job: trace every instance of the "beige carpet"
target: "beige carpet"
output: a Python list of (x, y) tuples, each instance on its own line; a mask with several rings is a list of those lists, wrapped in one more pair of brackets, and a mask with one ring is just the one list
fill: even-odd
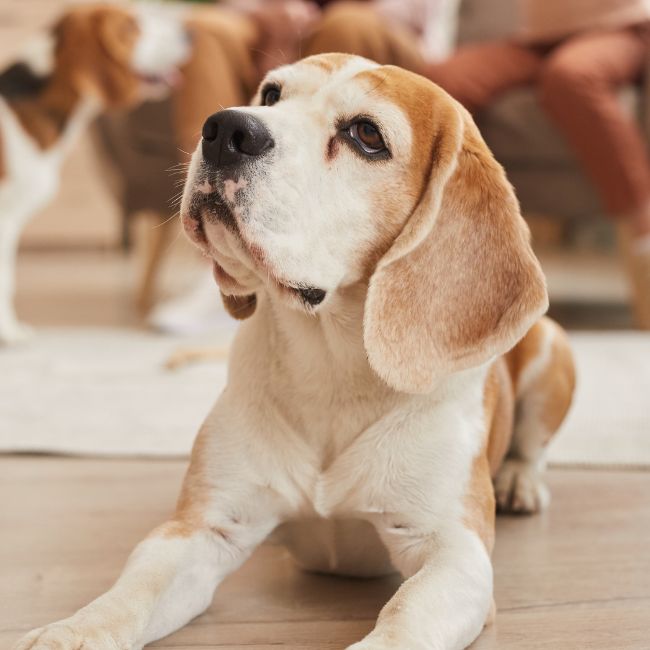
[[(188, 454), (195, 433), (224, 384), (226, 375), (225, 363), (214, 362), (192, 365), (173, 372), (164, 369), (165, 360), (185, 341), (128, 329), (55, 328), (42, 330), (34, 341), (24, 347), (0, 350), (0, 451), (67, 453), (85, 455), (155, 456), (180, 456)], [(550, 461), (556, 464), (605, 466), (650, 467), (650, 335), (631, 333), (574, 333), (572, 337), (579, 367), (579, 382), (574, 409), (550, 449)], [(223, 331), (215, 337), (226, 342), (233, 331)]]

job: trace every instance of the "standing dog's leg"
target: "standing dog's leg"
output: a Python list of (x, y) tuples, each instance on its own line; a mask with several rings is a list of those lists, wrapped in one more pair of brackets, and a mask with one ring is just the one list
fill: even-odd
[(20, 221), (14, 214), (1, 214), (0, 219), (0, 343), (15, 343), (30, 337), (31, 328), (20, 323), (16, 317), (14, 305), (15, 279), (16, 252), (20, 233)]
[(380, 612), (375, 629), (362, 641), (352, 646), (347, 650), (463, 650), (480, 634), (492, 608), (492, 566), (485, 546), (477, 534), (460, 525), (444, 532), (423, 535), (419, 530), (397, 527), (380, 530), (380, 535), (390, 551), (392, 562), (408, 579)]
[(190, 467), (176, 517), (160, 527), (135, 548), (122, 575), (109, 591), (67, 619), (30, 632), (17, 645), (15, 650), (76, 650), (80, 648), (96, 650), (133, 650), (173, 632), (205, 610), (211, 602), (215, 588), (224, 577), (238, 567), (278, 523), (279, 499), (273, 491), (241, 477), (237, 484), (228, 476), (221, 480), (207, 477), (203, 471), (201, 455), (197, 454)]

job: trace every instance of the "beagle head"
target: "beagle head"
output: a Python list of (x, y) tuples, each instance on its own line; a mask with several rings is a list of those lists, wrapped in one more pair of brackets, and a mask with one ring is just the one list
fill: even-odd
[(371, 367), (389, 384), (401, 391), (422, 392), (430, 390), (441, 376), (481, 364), (512, 347), (547, 307), (546, 283), (529, 245), (529, 236), (511, 186), (484, 143), (468, 112), (430, 81), (399, 68), (379, 65), (358, 57), (329, 53), (272, 71), (262, 83), (251, 107), (224, 110), (207, 118), (202, 139), (193, 156), (181, 208), (183, 224), (191, 239), (213, 260), (216, 279), (232, 314), (244, 318), (255, 310), (255, 293), (266, 292), (271, 298), (314, 315), (333, 306), (339, 289), (361, 282), (368, 284), (364, 312), (364, 342)]
[(92, 4), (73, 7), (64, 14), (54, 28), (52, 75), (67, 76), (77, 92), (97, 97), (103, 105), (110, 107), (127, 106), (148, 96), (159, 94), (177, 74), (178, 66), (184, 62), (189, 54), (189, 42), (178, 11), (152, 2), (151, 4), (135, 4), (123, 7), (109, 4)]

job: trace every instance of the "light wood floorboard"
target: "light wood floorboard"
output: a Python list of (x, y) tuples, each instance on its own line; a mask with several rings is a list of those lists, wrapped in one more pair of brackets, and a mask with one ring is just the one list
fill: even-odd
[[(549, 513), (533, 518), (499, 518), (495, 553), (497, 620), (473, 646), (471, 650), (648, 650), (650, 646), (650, 473), (553, 470), (549, 477), (554, 499)], [(0, 648), (9, 647), (26, 630), (66, 616), (110, 586), (133, 545), (171, 512), (186, 463), (179, 461), (89, 460), (39, 457), (3, 457), (0, 462)], [(281, 548), (266, 544), (234, 575), (224, 582), (208, 612), (177, 633), (155, 645), (176, 650), (207, 647), (226, 649), (268, 650), (276, 648), (321, 650), (343, 648), (370, 630), (377, 612), (398, 585), (398, 579), (356, 581), (304, 574), (295, 569)]]

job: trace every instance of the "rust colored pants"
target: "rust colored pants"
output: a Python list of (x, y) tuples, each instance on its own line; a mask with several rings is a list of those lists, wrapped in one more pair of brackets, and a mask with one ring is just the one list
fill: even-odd
[(633, 117), (627, 114), (618, 101), (617, 92), (620, 86), (638, 81), (642, 74), (649, 49), (645, 28), (627, 28), (615, 30), (588, 33), (570, 38), (556, 45), (536, 48), (507, 42), (479, 44), (462, 48), (448, 60), (429, 68), (428, 75), (473, 112), (486, 106), (501, 93), (515, 86), (533, 84), (537, 87), (541, 104), (546, 112), (566, 138), (586, 172), (596, 186), (607, 209), (612, 215), (625, 215), (647, 206), (650, 201), (650, 164), (643, 135)]

